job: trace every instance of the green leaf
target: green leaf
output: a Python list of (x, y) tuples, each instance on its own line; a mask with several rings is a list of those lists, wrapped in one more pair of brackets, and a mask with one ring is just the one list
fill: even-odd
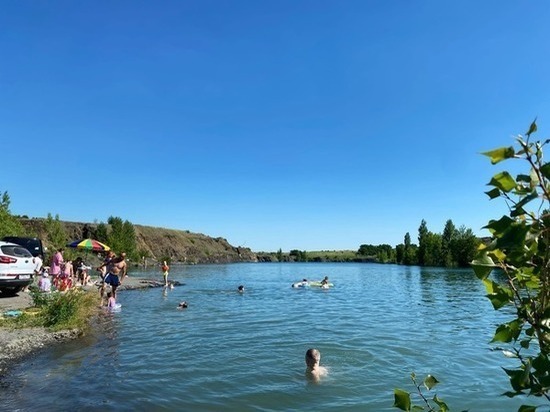
[(492, 199), (496, 198), (500, 196), (500, 191), (498, 188), (494, 188), (489, 191), (485, 192), (489, 197), (491, 199)]
[(518, 408), (518, 412), (536, 412), (537, 406), (527, 405), (521, 405), (519, 409)]
[(503, 171), (494, 175), (488, 185), (494, 186), (505, 192), (509, 192), (515, 188), (517, 184), (513, 177), (507, 172)]
[(525, 389), (529, 387), (529, 375), (528, 371), (520, 370), (512, 370), (504, 368), (503, 369), (509, 377), (512, 388), (517, 392), (520, 392)]
[(432, 375), (427, 375), (423, 382), (424, 386), (429, 390), (430, 390), (440, 382)]
[(484, 252), (482, 255), (470, 263), (475, 274), (478, 278), (482, 280), (487, 278), (493, 269), (497, 267), (492, 259)]
[(526, 236), (529, 231), (529, 228), (525, 222), (520, 222), (522, 223), (517, 223), (511, 226), (504, 232), (502, 234), (500, 238), (497, 238), (496, 245), (499, 248), (507, 249), (508, 248), (514, 248), (522, 250), (525, 243)]
[(409, 393), (399, 389), (394, 389), (394, 404), (393, 406), (398, 408), (404, 411), (410, 411), (411, 406), (410, 395)]
[(535, 118), (531, 124), (529, 128), (529, 129), (526, 134), (528, 138), (532, 133), (533, 133), (537, 131), (536, 118)]
[(524, 206), (531, 201), (537, 198), (538, 198), (538, 194), (536, 191), (532, 191), (527, 195), (522, 198), (514, 207), (514, 210), (511, 215), (513, 217), (525, 214), (525, 210), (524, 212), (523, 207)]
[(496, 235), (499, 235), (509, 228), (515, 221), (509, 217), (507, 216), (502, 216), (501, 219), (497, 220), (490, 220), (488, 224), (483, 228), (485, 228), (489, 230)]
[(440, 412), (448, 412), (449, 410), (448, 405), (436, 396), (438, 395), (434, 395), (433, 400), (439, 407), (440, 408)]
[(520, 174), (519, 173), (516, 177), (516, 181), (520, 182), (531, 183), (531, 179), (532, 180), (530, 175)]
[(508, 288), (499, 285), (491, 280), (487, 279), (482, 279), (488, 294), (487, 296), (491, 302), (495, 310), (499, 310), (501, 307), (505, 306), (510, 303), (513, 299), (513, 292)]
[(512, 342), (512, 340), (516, 340), (518, 338), (521, 331), (521, 324), (516, 318), (516, 320), (503, 324), (499, 325), (491, 342)]
[(547, 356), (541, 353), (539, 353), (539, 355), (533, 360), (532, 365), (535, 370), (543, 372), (543, 373), (549, 370), (550, 370), (550, 361)]
[(542, 174), (545, 178), (550, 179), (550, 163), (545, 163), (540, 169), (540, 170)]
[(481, 154), (486, 156), (490, 158), (492, 164), (496, 164), (503, 160), (514, 157), (515, 153), (514, 148), (510, 146), (511, 147), (503, 147), (489, 151), (481, 153)]

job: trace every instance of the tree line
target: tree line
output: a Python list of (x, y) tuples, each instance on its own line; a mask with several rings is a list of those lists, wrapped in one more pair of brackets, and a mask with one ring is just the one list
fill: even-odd
[[(113, 250), (118, 253), (125, 252), (130, 259), (137, 260), (142, 256), (146, 256), (148, 253), (138, 250), (135, 229), (132, 223), (119, 217), (110, 216), (106, 222), (100, 222), (94, 227), (84, 226), (82, 238), (92, 238), (106, 244)], [(33, 233), (31, 229), (25, 227), (21, 222), (21, 217), (13, 215), (10, 210), (11, 199), (7, 191), (2, 193), (0, 201), (0, 238), (7, 236), (39, 237), (39, 233)], [(67, 243), (77, 239), (71, 239), (58, 215), (54, 216), (49, 212), (43, 223), (45, 234), (41, 234), (46, 240), (51, 252), (66, 247)]]
[(394, 248), (387, 244), (375, 245), (362, 244), (357, 251), (358, 256), (370, 257), (374, 261), (381, 263), (394, 263), (408, 265), (449, 267), (468, 267), (475, 255), (481, 240), (475, 236), (472, 230), (463, 226), (456, 228), (451, 219), (447, 219), (443, 233), (435, 233), (428, 230), (427, 222), (422, 218), (418, 231), (418, 244), (412, 244), (409, 231), (405, 234), (403, 243), (399, 244)]

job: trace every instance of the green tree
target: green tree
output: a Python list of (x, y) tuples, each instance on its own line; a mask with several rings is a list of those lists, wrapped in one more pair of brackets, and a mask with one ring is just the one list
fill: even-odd
[(10, 209), (11, 200), (7, 190), (2, 193), (0, 204), (0, 238), (4, 236), (21, 236), (25, 235), (25, 230), (19, 219), (15, 217), (11, 214)]
[(417, 264), (417, 249), (416, 245), (411, 244), (411, 240), (409, 232), (405, 233), (404, 241), (403, 258), (402, 263), (405, 265), (413, 265)]
[(124, 221), (119, 217), (110, 216), (108, 220), (111, 230), (108, 236), (108, 244), (116, 253), (126, 252), (128, 257), (134, 259), (138, 258), (135, 229), (132, 223), (128, 221)]
[(44, 222), (45, 232), (46, 230), (47, 237), (52, 247), (53, 252), (54, 251), (65, 246), (68, 240), (68, 237), (66, 231), (57, 214), (53, 217), (49, 212)]
[(97, 240), (104, 243), (108, 243), (109, 239), (108, 233), (108, 229), (107, 225), (103, 222), (101, 222), (97, 225), (94, 236), (96, 240)]
[(418, 230), (418, 245), (417, 260), (419, 265), (422, 266), (426, 265), (426, 258), (428, 243), (427, 245), (428, 237), (428, 230), (426, 221), (423, 218)]
[(475, 235), (472, 230), (462, 225), (455, 233), (454, 237), (451, 242), (451, 252), (454, 265), (461, 267), (468, 267), (476, 254), (480, 241)]
[(451, 219), (447, 219), (441, 239), (441, 252), (440, 263), (446, 267), (450, 267), (454, 265), (452, 249), (452, 243), (456, 235), (456, 229), (454, 224)]
[[(492, 234), (492, 242), (481, 246), (480, 253), (472, 263), (475, 273), (484, 283), (490, 300), (495, 310), (512, 305), (515, 310), (513, 318), (497, 327), (492, 341), (506, 347), (507, 355), (517, 360), (517, 367), (503, 369), (510, 379), (511, 389), (506, 396), (534, 396), (550, 402), (550, 213), (550, 163), (543, 160), (543, 149), (550, 141), (532, 141), (532, 135), (538, 128), (533, 121), (524, 139), (521, 135), (516, 138), (517, 146), (503, 147), (483, 153), (490, 158), (492, 164), (518, 159), (523, 161), (529, 170), (514, 176), (507, 171), (496, 173), (489, 182), (490, 190), (486, 193), (490, 199), (503, 199), (509, 208), (508, 214), (496, 220), (490, 220), (486, 227)], [(505, 283), (489, 277), (494, 268), (499, 268), (506, 278)], [(535, 406), (523, 405), (521, 411), (535, 411)]]
[(404, 256), (404, 251), (405, 247), (404, 244), (400, 244), (396, 246), (395, 251), (395, 255), (396, 263), (401, 264), (403, 264)]
[(283, 258), (283, 253), (281, 247), (277, 252), (276, 256), (278, 261), (281, 262), (282, 262)]

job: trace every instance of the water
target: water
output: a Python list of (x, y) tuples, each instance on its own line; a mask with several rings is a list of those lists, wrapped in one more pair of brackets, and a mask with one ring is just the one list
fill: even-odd
[[(501, 366), (511, 367), (516, 364), (490, 348), (489, 342), (498, 323), (511, 317), (493, 310), (481, 284), (469, 270), (424, 269), (389, 265), (365, 264), (296, 264), (244, 264), (171, 267), (170, 278), (185, 284), (172, 290), (154, 289), (120, 292), (121, 313), (103, 315), (92, 333), (82, 339), (49, 348), (16, 367), (0, 385), (1, 410), (149, 411), (153, 410), (222, 411), (393, 411), (393, 388), (414, 391), (409, 376), (414, 371), (420, 378), (430, 373), (438, 378), (437, 394), (454, 410), (513, 411), (522, 403), (541, 404), (541, 400), (531, 399), (527, 402), (499, 396), (510, 387)], [(317, 347), (322, 353), (321, 363), (329, 369), (328, 376), (316, 384), (305, 379), (304, 354), (309, 347)], [(320, 279), (327, 274), (335, 285), (332, 289), (292, 289), (291, 283), (305, 278)], [(133, 270), (131, 276), (161, 278), (161, 273)], [(182, 299), (189, 303), (188, 310), (175, 309)], [(239, 284), (245, 284), (246, 292), (240, 295), (236, 289)]]

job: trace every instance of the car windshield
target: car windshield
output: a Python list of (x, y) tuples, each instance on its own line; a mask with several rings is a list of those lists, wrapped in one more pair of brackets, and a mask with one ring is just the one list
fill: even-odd
[(33, 256), (41, 255), (43, 254), (42, 247), (40, 240), (35, 238), (16, 237), (10, 236), (6, 236), (1, 239), (7, 242), (14, 243), (23, 247), (30, 251)]
[(6, 255), (10, 256), (23, 258), (26, 257), (32, 258), (32, 254), (26, 249), (18, 245), (4, 245), (0, 247), (0, 248), (3, 254)]

